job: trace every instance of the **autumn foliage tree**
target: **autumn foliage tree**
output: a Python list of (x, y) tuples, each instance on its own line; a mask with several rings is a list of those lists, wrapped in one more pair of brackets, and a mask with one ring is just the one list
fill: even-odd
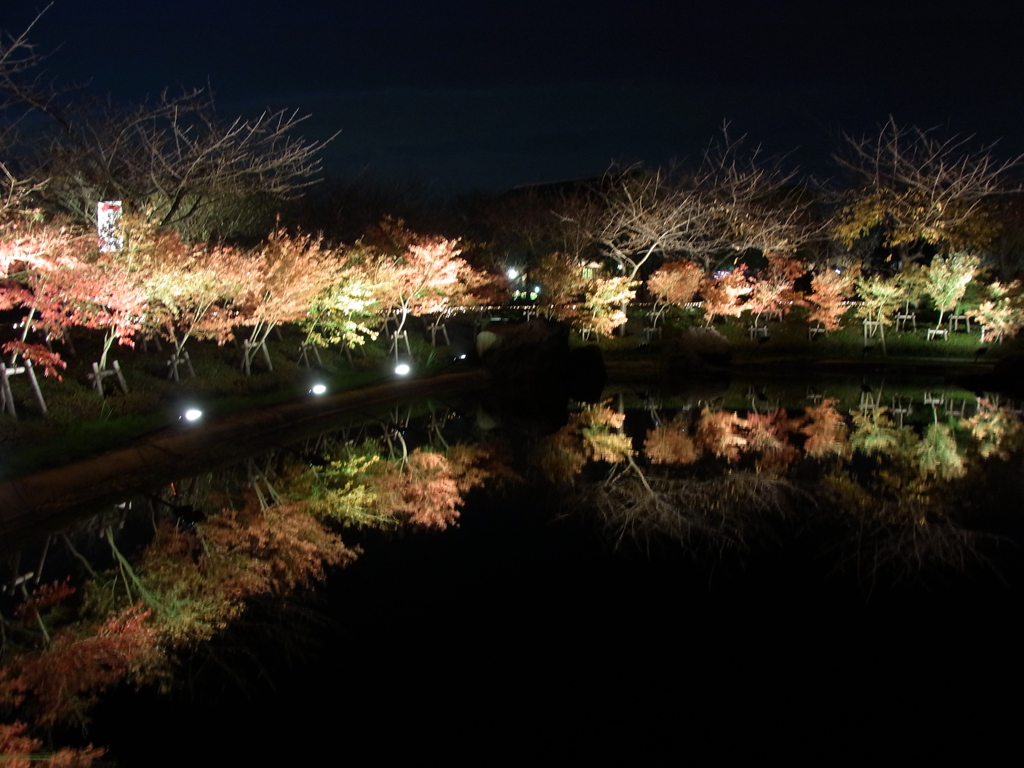
[[(681, 308), (693, 301), (700, 287), (704, 273), (698, 265), (687, 259), (677, 259), (663, 264), (651, 275), (647, 282), (647, 288), (659, 304)], [(655, 311), (655, 318), (661, 315), (657, 305)]]
[(954, 253), (946, 256), (936, 255), (923, 273), (924, 282), (923, 289), (932, 299), (939, 312), (936, 328), (941, 327), (945, 313), (954, 311), (966, 291), (968, 286), (977, 276), (980, 266), (980, 259), (976, 256), (960, 253)]
[(244, 269), (244, 284), (231, 306), (235, 313), (234, 324), (250, 329), (243, 355), (242, 367), (248, 374), (255, 355), (262, 350), (268, 366), (272, 368), (266, 342), (271, 332), (282, 323), (299, 321), (306, 318), (316, 299), (336, 283), (344, 267), (343, 255), (336, 249), (327, 247), (321, 239), (308, 234), (290, 234), (279, 228), (273, 232), (261, 246), (247, 254)]
[(716, 317), (739, 317), (744, 310), (743, 300), (752, 292), (752, 283), (746, 272), (746, 266), (741, 264), (730, 271), (722, 274), (705, 275), (701, 283), (700, 290), (706, 323), (710, 327)]
[(941, 251), (986, 248), (998, 233), (998, 223), (991, 214), (992, 201), (1016, 188), (1010, 176), (1024, 158), (998, 159), (993, 145), (973, 148), (970, 137), (943, 138), (934, 131), (900, 125), (891, 117), (875, 136), (845, 136), (847, 151), (836, 159), (859, 181), (859, 188), (849, 193), (835, 225), (835, 232), (839, 240), (848, 246), (876, 232), (881, 234), (883, 244), (905, 255), (914, 244), (930, 244)]
[(828, 331), (837, 330), (848, 309), (845, 302), (854, 295), (856, 282), (860, 275), (860, 267), (846, 267), (848, 268), (827, 267), (813, 276), (811, 283), (812, 292), (806, 296), (806, 300), (810, 307), (809, 321), (819, 323)]
[(380, 293), (374, 282), (373, 253), (358, 243), (354, 247), (345, 250), (343, 270), (338, 274), (334, 283), (314, 298), (307, 315), (301, 324), (307, 335), (307, 343), (323, 347), (340, 344), (350, 347), (360, 346), (367, 341), (377, 338), (378, 333), (375, 327), (378, 323), (381, 300)]
[(802, 262), (781, 254), (768, 254), (767, 259), (767, 266), (754, 275), (752, 288), (744, 308), (754, 314), (754, 324), (759, 326), (761, 315), (778, 315), (779, 320), (795, 306), (802, 302), (802, 296), (795, 290), (795, 282), (806, 273), (806, 267)]
[(913, 287), (908, 282), (909, 278), (907, 273), (900, 273), (893, 275), (873, 274), (859, 276), (856, 281), (857, 293), (861, 300), (856, 312), (863, 320), (877, 324), (883, 349), (885, 351), (885, 328), (893, 323), (895, 315), (901, 304), (907, 300)]
[(174, 230), (162, 230), (153, 234), (145, 286), (149, 306), (145, 321), (146, 330), (167, 339), (173, 346), (175, 359), (180, 358), (189, 339), (211, 340), (221, 345), (232, 338), (235, 318), (230, 306), (248, 282), (251, 260), (235, 248), (184, 243)]
[(378, 255), (370, 269), (376, 298), (382, 310), (393, 313), (397, 319), (396, 334), (403, 330), (408, 317), (442, 313), (461, 304), (474, 303), (481, 294), (488, 294), (500, 285), (497, 279), (473, 267), (461, 256), (462, 250), (459, 241), (435, 236), (422, 236), (407, 230), (402, 221), (386, 220), (377, 227)]
[(1014, 337), (1024, 326), (1024, 284), (1019, 279), (1008, 283), (994, 281), (985, 287), (986, 296), (975, 309), (968, 310), (967, 315), (982, 325), (982, 341), (989, 340), (997, 342)]
[(625, 314), (622, 310), (621, 301), (633, 299), (632, 286), (622, 278), (608, 278), (595, 263), (589, 263), (580, 258), (561, 253), (549, 253), (542, 258), (531, 274), (542, 289), (537, 305), (549, 316), (576, 326), (608, 334), (617, 326), (625, 322)]

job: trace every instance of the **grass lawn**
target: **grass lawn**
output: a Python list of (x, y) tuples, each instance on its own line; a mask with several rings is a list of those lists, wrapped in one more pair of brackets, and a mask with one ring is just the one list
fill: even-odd
[[(182, 365), (179, 383), (168, 380), (168, 350), (117, 347), (111, 351), (110, 360), (118, 360), (130, 391), (122, 392), (114, 376), (104, 379), (105, 396), (100, 397), (89, 378), (91, 362), (99, 358), (99, 338), (76, 333), (74, 357), (58, 347), (69, 363), (60, 380), (36, 373), (50, 415), (42, 417), (26, 376), (18, 375), (10, 378), (18, 418), (0, 413), (0, 482), (32, 471), (53, 467), (118, 446), (177, 422), (187, 406), (202, 408), (204, 418), (260, 408), (308, 395), (314, 382), (325, 384), (332, 393), (371, 385), (392, 377), (388, 353), (381, 341), (367, 344), (365, 349), (353, 352), (351, 364), (341, 351), (320, 349), (321, 365), (313, 357), (311, 369), (298, 362), (302, 333), (286, 328), (268, 343), (274, 369), (266, 370), (262, 356), (258, 356), (250, 376), (240, 370), (241, 347), (192, 342), (187, 347), (196, 376), (192, 379)], [(443, 369), (450, 361), (443, 348), (437, 350), (409, 335), (419, 369), (414, 375), (426, 375)]]

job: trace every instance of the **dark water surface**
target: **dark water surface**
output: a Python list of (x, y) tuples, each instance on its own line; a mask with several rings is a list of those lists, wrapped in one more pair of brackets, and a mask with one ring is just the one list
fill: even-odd
[[(1022, 606), (1020, 457), (1013, 445), (1020, 428), (1013, 404), (1004, 403), (1003, 456), (983, 458), (968, 421), (983, 407), (970, 393), (946, 391), (947, 400), (967, 403), (963, 413), (946, 414), (946, 404), (925, 406), (920, 390), (871, 382), (846, 392), (833, 385), (847, 440), (857, 440), (854, 416), (868, 387), (889, 419), (905, 400), (918, 404), (905, 418), (902, 456), (931, 456), (920, 445), (945, 425), (957, 446), (932, 468), (890, 487), (962, 489), (986, 496), (962, 527), (978, 535), (956, 557), (921, 554), (935, 539), (921, 538), (905, 553), (913, 566), (897, 564), (883, 538), (899, 526), (867, 534), (853, 547), (846, 522), (808, 523), (807, 511), (833, 502), (813, 496), (836, 461), (862, 480), (903, 465), (895, 454), (818, 443), (795, 427), (788, 440), (803, 452), (786, 472), (809, 489), (793, 516), (743, 530), (741, 544), (725, 528), (683, 537), (651, 528), (635, 539), (596, 508), (592, 488), (621, 487), (631, 478), (623, 462), (590, 460), (575, 478), (560, 477), (526, 445), (526, 435), (552, 440), (562, 425), (504, 422), (490, 432), (511, 440), (513, 461), (526, 480), (497, 490), (486, 485), (468, 492), (458, 526), (444, 531), (344, 531), (345, 543), (362, 545), (362, 556), (313, 592), (258, 603), (235, 626), (183, 665), (182, 686), (169, 693), (120, 689), (98, 708), (88, 738), (109, 746), (119, 765), (376, 762), (403, 759), (490, 764), (611, 761), (725, 763), (774, 759), (805, 764), (1015, 764), (1020, 755)], [(753, 451), (752, 415), (821, 406), (810, 389), (803, 404), (778, 403), (774, 392), (736, 385), (713, 401), (634, 388), (607, 392), (606, 412), (625, 411), (638, 471), (658, 490), (719, 474), (717, 489), (737, 474), (771, 475), (763, 452)], [(650, 461), (649, 434), (666, 424), (695, 437), (698, 457), (679, 463)], [(731, 461), (726, 444), (700, 428), (739, 397), (742, 445)], [(455, 443), (484, 423), (475, 407), (458, 404), (444, 434)], [(561, 452), (620, 430), (613, 424), (579, 439), (556, 444)], [(410, 445), (425, 444), (430, 431), (413, 424), (403, 431)], [(945, 522), (941, 504), (924, 511), (932, 528)], [(987, 481), (973, 475), (979, 462), (990, 473)]]

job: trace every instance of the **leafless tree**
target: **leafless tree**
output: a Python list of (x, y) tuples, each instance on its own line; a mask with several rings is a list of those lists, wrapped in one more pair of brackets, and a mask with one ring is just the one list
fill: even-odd
[(586, 220), (564, 216), (566, 221), (586, 230), (603, 255), (613, 260), (630, 279), (634, 279), (655, 254), (670, 257), (684, 255), (702, 264), (707, 272), (727, 257), (753, 248), (766, 252), (792, 252), (809, 236), (808, 203), (794, 183), (795, 173), (784, 169), (778, 160), (762, 159), (758, 150), (744, 155), (742, 139), (733, 141), (724, 130), (721, 139), (709, 147), (695, 170), (659, 169), (652, 171), (637, 167), (611, 169), (594, 191), (601, 204)]
[(33, 117), (32, 129), (8, 140), (20, 178), (48, 180), (39, 197), (45, 205), (84, 224), (94, 221), (96, 202), (105, 199), (122, 199), (150, 221), (163, 226), (178, 226), (223, 200), (261, 194), (281, 198), (292, 196), (313, 182), (321, 167), (320, 152), (327, 142), (308, 141), (296, 133), (307, 117), (289, 110), (268, 110), (254, 118), (220, 118), (209, 89), (197, 89), (173, 95), (165, 91), (155, 100), (122, 108), (111, 101), (92, 101), (79, 89), (63, 91), (28, 72), (41, 61), (27, 38), (28, 30), (16, 38), (8, 37), (0, 54), (0, 93), (9, 110)]
[(728, 125), (724, 125), (720, 138), (708, 147), (691, 185), (704, 196), (707, 205), (715, 211), (718, 224), (712, 233), (718, 236), (695, 242), (688, 250), (708, 267), (716, 255), (741, 253), (748, 250), (756, 250), (763, 253), (790, 254), (809, 241), (820, 235), (822, 227), (813, 218), (812, 211), (815, 201), (811, 193), (798, 180), (797, 171), (783, 166), (784, 158), (765, 157), (759, 146), (748, 152), (745, 147), (746, 137), (733, 140), (728, 134)]
[(28, 194), (40, 188), (40, 180), (32, 181), (16, 177), (10, 165), (9, 154), (13, 140), (16, 118), (8, 112), (9, 102), (5, 95), (5, 84), (14, 80), (27, 71), (38, 65), (40, 58), (28, 37), (35, 20), (28, 28), (16, 36), (0, 30), (0, 222), (9, 212), (19, 209)]

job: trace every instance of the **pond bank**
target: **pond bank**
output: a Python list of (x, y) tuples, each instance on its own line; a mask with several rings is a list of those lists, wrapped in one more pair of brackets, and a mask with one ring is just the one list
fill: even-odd
[(418, 379), (396, 381), (326, 396), (292, 401), (264, 409), (231, 415), (203, 424), (188, 424), (159, 431), (126, 447), (58, 468), (22, 477), (0, 485), (0, 534), (6, 547), (40, 527), (56, 522), (68, 508), (114, 500), (136, 490), (215, 469), (331, 427), (332, 423), (359, 413), (366, 413), (404, 398), (463, 395), (483, 390), (492, 379), (486, 371), (478, 370)]

